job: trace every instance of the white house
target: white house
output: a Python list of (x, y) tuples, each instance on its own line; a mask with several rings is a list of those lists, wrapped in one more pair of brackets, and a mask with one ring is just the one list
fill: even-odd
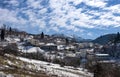
[(63, 45), (58, 45), (57, 48), (59, 50), (65, 50), (65, 47), (67, 46)]

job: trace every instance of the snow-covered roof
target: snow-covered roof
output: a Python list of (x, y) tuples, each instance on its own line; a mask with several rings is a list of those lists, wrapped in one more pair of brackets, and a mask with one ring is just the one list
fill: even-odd
[(109, 56), (109, 54), (94, 54), (97, 56)]
[(38, 47), (26, 46), (28, 47), (19, 46), (18, 48), (22, 50), (23, 53), (32, 53), (37, 52), (44, 53), (44, 50), (43, 50)]
[(15, 38), (13, 39), (17, 42), (21, 40), (19, 38)]
[(38, 47), (33, 47), (27, 50), (28, 53), (36, 52), (40, 52), (43, 53), (45, 51), (43, 50)]
[(47, 43), (46, 45), (48, 46), (52, 45), (56, 45), (53, 43)]
[(68, 53), (67, 55), (66, 53), (66, 56), (71, 57), (76, 57), (76, 54), (72, 53)]

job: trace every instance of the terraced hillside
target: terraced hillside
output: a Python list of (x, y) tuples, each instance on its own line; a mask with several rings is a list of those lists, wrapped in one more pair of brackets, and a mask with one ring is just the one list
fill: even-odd
[(82, 68), (76, 68), (68, 66), (61, 67), (59, 64), (55, 64), (47, 62), (36, 60), (25, 58), (12, 55), (8, 54), (6, 54), (2, 55), (4, 54), (0, 55), (0, 77), (93, 77), (93, 74), (90, 73), (86, 71), (83, 71)]
[(45, 72), (33, 69), (30, 67), (34, 67), (34, 65), (30, 63), (25, 62), (18, 59), (14, 56), (12, 55), (6, 54), (3, 56), (4, 55), (0, 55), (0, 77), (50, 77), (48, 76), (47, 76)]

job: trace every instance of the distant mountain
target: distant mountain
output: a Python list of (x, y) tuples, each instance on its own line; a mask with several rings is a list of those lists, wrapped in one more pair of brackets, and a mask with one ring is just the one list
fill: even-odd
[(104, 35), (99, 37), (92, 41), (94, 43), (96, 43), (104, 45), (108, 43), (113, 40), (116, 36), (116, 34), (106, 34), (108, 35)]
[(81, 37), (77, 36), (74, 36), (73, 39), (77, 40), (75, 41), (80, 43), (81, 42), (89, 42), (93, 40), (89, 39), (85, 39)]
[(53, 34), (52, 37), (64, 38), (65, 38), (67, 37), (63, 34)]
[(52, 37), (67, 38), (72, 41), (79, 42), (89, 42), (93, 40), (90, 39), (85, 39), (79, 36), (75, 35), (70, 35), (58, 34), (53, 34)]

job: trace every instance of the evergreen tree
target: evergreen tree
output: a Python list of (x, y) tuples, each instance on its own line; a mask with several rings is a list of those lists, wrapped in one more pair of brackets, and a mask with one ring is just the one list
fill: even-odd
[(10, 33), (12, 30), (11, 26), (9, 29)]
[(119, 43), (120, 41), (120, 34), (119, 31), (114, 39), (114, 44)]
[(9, 29), (10, 34), (11, 36), (12, 30), (11, 26)]
[(117, 42), (120, 42), (120, 33), (118, 31), (116, 38)]
[(3, 28), (1, 31), (1, 39), (3, 42), (5, 35), (5, 30)]
[[(117, 47), (116, 49), (117, 46), (117, 43), (120, 43), (120, 36), (119, 32), (118, 32), (113, 41), (114, 45), (113, 50), (116, 51), (117, 51)], [(115, 54), (113, 51), (113, 56), (117, 58), (117, 57), (118, 53), (117, 55), (115, 51)]]
[(67, 37), (65, 40), (66, 41), (66, 45), (70, 44), (69, 43), (69, 41)]
[(41, 39), (45, 38), (44, 37), (44, 33), (42, 31), (41, 35)]

